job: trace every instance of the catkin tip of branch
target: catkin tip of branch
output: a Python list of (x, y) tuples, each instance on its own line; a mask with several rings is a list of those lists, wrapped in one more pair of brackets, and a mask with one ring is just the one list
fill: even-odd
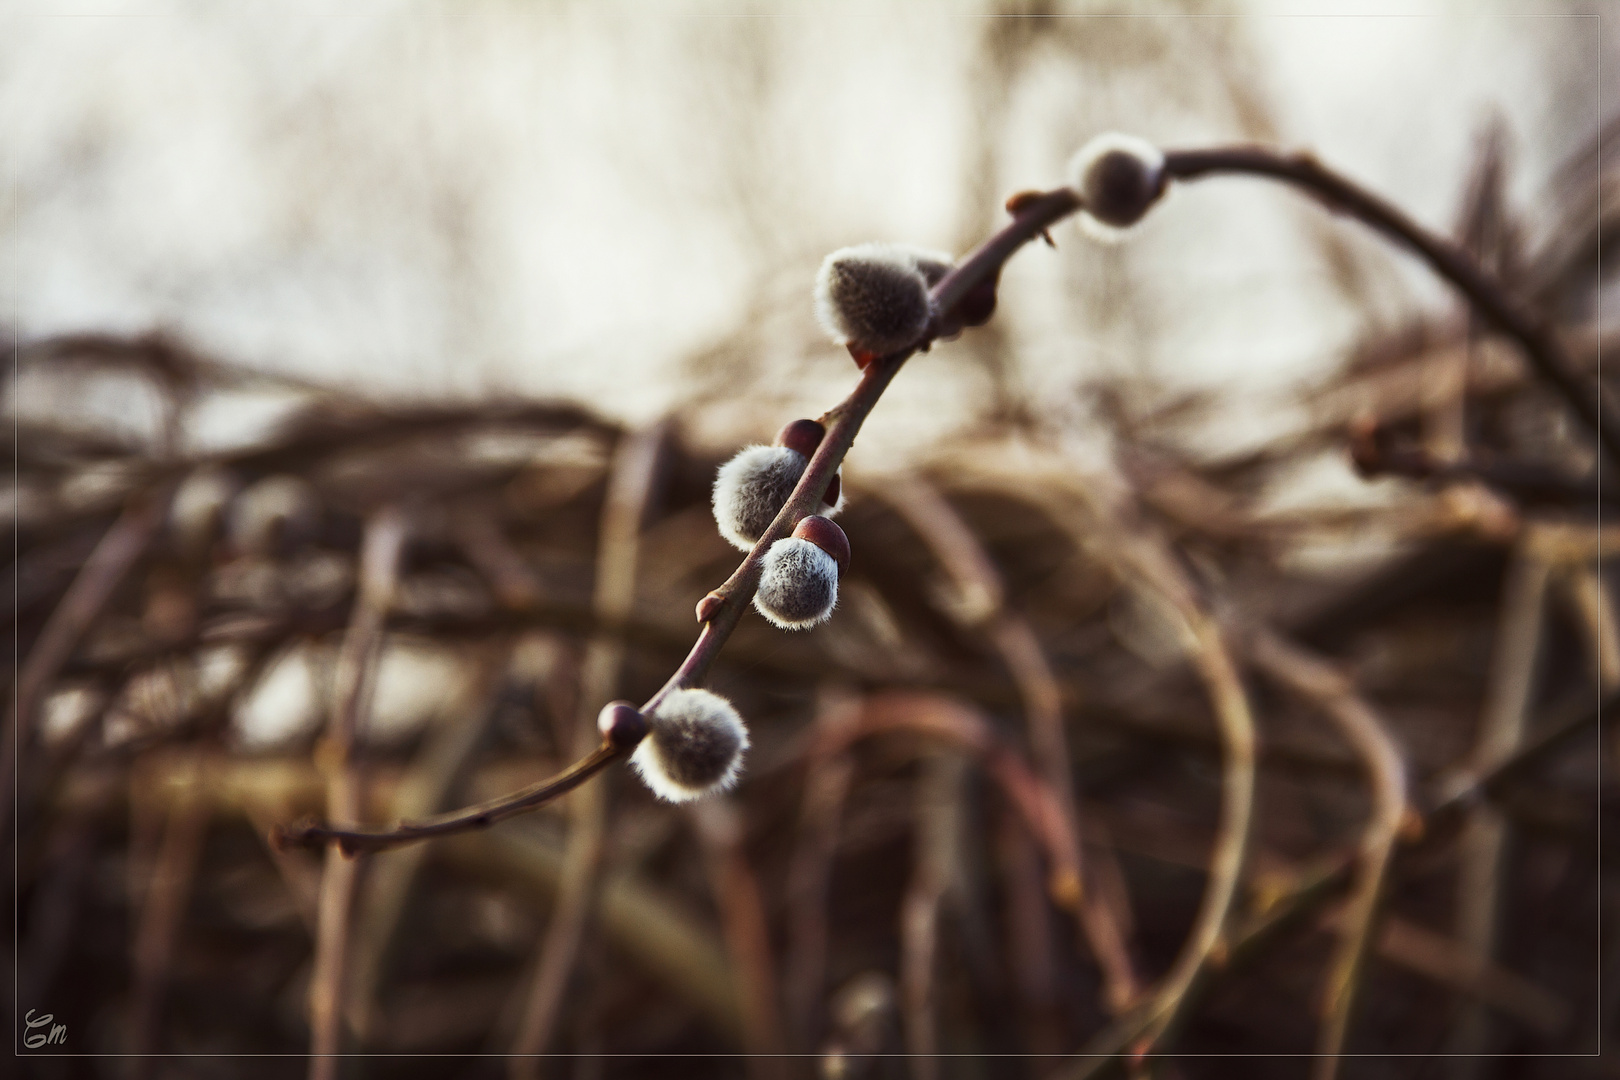
[(1069, 164), (1069, 181), (1084, 205), (1077, 219), (1083, 231), (1092, 238), (1106, 242), (1116, 242), (1125, 235), (1124, 231), (1140, 220), (1163, 193), (1166, 183), (1164, 155), (1157, 147), (1138, 137), (1117, 133), (1105, 133), (1090, 140), (1074, 155)]

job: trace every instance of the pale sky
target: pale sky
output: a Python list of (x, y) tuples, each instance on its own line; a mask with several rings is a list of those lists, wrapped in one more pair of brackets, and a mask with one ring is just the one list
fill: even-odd
[[(1515, 201), (1531, 204), (1551, 170), (1600, 125), (1603, 57), (1616, 53), (1615, 20), (1570, 16), (1575, 7), (1438, 4), (1385, 5), (1396, 17), (1322, 15), (1345, 5), (1250, 4), (1227, 16), (1072, 17), (1024, 53), (985, 153), (972, 118), (988, 98), (982, 46), (991, 23), (973, 4), (603, 5), (568, 3), (437, 6), (371, 2), (334, 17), (318, 7), (144, 2), (67, 8), (11, 3), (0, 11), (0, 318), (21, 339), (63, 332), (170, 330), (222, 359), (391, 396), (474, 396), (499, 391), (581, 400), (610, 415), (640, 421), (696, 397), (736, 396), (709, 410), (716, 443), (769, 433), (786, 415), (819, 413), (845, 393), (854, 368), (813, 330), (809, 288), (822, 253), (861, 240), (898, 240), (949, 249), (992, 225), (998, 201), (1015, 189), (1060, 183), (1065, 158), (1091, 133), (1118, 128), (1177, 146), (1261, 137), (1312, 150), (1442, 230), (1450, 226), (1480, 125), (1500, 113), (1513, 140)], [(1447, 301), (1416, 267), (1356, 238), (1346, 243), (1375, 287), (1357, 299), (1332, 275), (1323, 238), (1338, 227), (1300, 199), (1236, 179), (1177, 191), (1122, 248), (1101, 248), (1065, 230), (1057, 253), (1031, 247), (1008, 269), (1001, 316), (1021, 386), (1059, 421), (1089, 379), (1147, 373), (1170, 386), (1271, 387), (1327, 370), (1367, 326)], [(904, 374), (860, 450), (948, 437), (984, 408), (986, 375), (948, 344)]]

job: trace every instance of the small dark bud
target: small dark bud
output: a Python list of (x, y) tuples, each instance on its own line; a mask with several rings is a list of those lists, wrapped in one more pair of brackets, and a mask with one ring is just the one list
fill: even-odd
[(1038, 190), (1025, 190), (1016, 193), (1008, 198), (1005, 203), (1005, 209), (1010, 215), (1017, 216), (1044, 197), (1045, 193)]
[(1369, 478), (1378, 474), (1383, 460), (1379, 443), (1380, 425), (1377, 417), (1370, 414), (1362, 414), (1353, 418), (1347, 426), (1348, 443), (1352, 464), (1359, 477)]
[(847, 346), (858, 361), (893, 354), (916, 343), (926, 332), (934, 314), (928, 282), (912, 250), (897, 245), (867, 244), (835, 251), (825, 259), (817, 276), (815, 293), (817, 319), (835, 343)]
[(696, 615), (698, 622), (705, 623), (713, 619), (718, 613), (724, 602), (724, 598), (717, 592), (711, 591), (696, 605)]
[(648, 732), (648, 720), (630, 702), (617, 701), (608, 704), (600, 711), (597, 723), (604, 740), (622, 751), (638, 745)]
[(775, 445), (790, 448), (808, 459), (813, 456), (826, 434), (826, 429), (820, 422), (809, 419), (800, 419), (791, 422), (783, 427), (776, 436)]
[(1076, 153), (1069, 165), (1070, 183), (1084, 204), (1079, 221), (1094, 238), (1109, 240), (1119, 239), (1122, 230), (1136, 223), (1161, 196), (1167, 186), (1163, 153), (1151, 144), (1134, 136), (1111, 133), (1095, 137)]
[[(775, 440), (776, 445), (792, 449), (808, 459), (812, 457), (825, 437), (826, 429), (818, 420), (801, 419), (791, 422), (782, 428)], [(840, 510), (841, 475), (835, 472), (823, 496), (823, 504)]]
[(682, 689), (671, 692), (646, 719), (648, 732), (631, 757), (631, 765), (657, 796), (671, 802), (685, 802), (733, 785), (740, 772), (743, 755), (749, 745), (748, 731), (736, 709), (724, 698), (703, 689)]
[(812, 515), (799, 520), (792, 536), (810, 541), (833, 557), (839, 568), (840, 577), (847, 571), (850, 559), (851, 551), (847, 535), (835, 522), (824, 516)]
[(997, 305), (998, 273), (972, 287), (951, 312), (953, 319), (960, 322), (964, 327), (977, 327), (986, 324), (994, 314)]

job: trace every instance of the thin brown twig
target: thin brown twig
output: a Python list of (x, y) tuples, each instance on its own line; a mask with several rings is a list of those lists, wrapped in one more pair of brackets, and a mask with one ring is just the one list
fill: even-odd
[(1405, 759), (1378, 716), (1355, 689), (1351, 681), (1325, 661), (1266, 629), (1255, 634), (1249, 655), (1262, 670), (1312, 702), (1329, 716), (1365, 763), (1372, 795), (1372, 811), (1363, 832), (1351, 894), (1343, 916), (1338, 951), (1331, 965), (1323, 998), (1324, 1019), (1312, 1071), (1317, 1080), (1332, 1080), (1336, 1076), (1354, 1008), (1357, 985), (1370, 942), (1376, 940), (1376, 922), (1392, 855), (1408, 806)]
[[(407, 529), (406, 517), (397, 506), (387, 505), (373, 512), (366, 522), (360, 558), (360, 585), (350, 626), (338, 660), (334, 703), (325, 742), (318, 750), (329, 773), (327, 814), (335, 822), (355, 822), (363, 816), (363, 790), (358, 768), (358, 745), (368, 721), (376, 660), (381, 648), (384, 623), (395, 592)], [(347, 995), (351, 962), (352, 910), (362, 864), (334, 845), (327, 850), (319, 900), (314, 964), (309, 995), (311, 1080), (335, 1080), (347, 1014)]]
[(1029, 1049), (1036, 1054), (1059, 1054), (1070, 1046), (1069, 1026), (1059, 999), (1057, 935), (1051, 917), (1052, 910), (1042, 880), (1040, 852), (1026, 830), (1011, 814), (997, 815), (997, 860), (1002, 880), (1006, 953), (1017, 993), (1021, 1026)]
[(377, 852), (426, 839), (474, 831), (543, 806), (574, 789), (612, 764), (628, 756), (630, 748), (604, 743), (594, 751), (559, 774), (519, 791), (449, 813), (404, 823), (387, 830), (346, 829), (305, 821), (273, 830), (271, 841), (281, 848), (296, 846), (323, 847), (334, 841), (345, 854)]
[[(1567, 1001), (1538, 984), (1494, 963), (1482, 965), (1454, 940), (1394, 914), (1383, 917), (1373, 945), (1380, 959), (1427, 977), (1519, 1021), (1546, 1038), (1556, 1038), (1568, 1028), (1572, 1012)], [(1342, 923), (1342, 915), (1327, 921)]]
[(1070, 857), (1077, 876), (1060, 900), (1074, 915), (1104, 976), (1106, 1002), (1116, 1014), (1130, 1007), (1141, 990), (1121, 923), (1130, 916), (1115, 912), (1106, 895), (1084, 887), (1078, 808), (1063, 717), (1061, 689), (1037, 636), (1025, 618), (1007, 607), (1000, 574), (973, 532), (935, 488), (920, 476), (899, 476), (878, 487), (878, 492), (913, 526), (945, 568), (956, 590), (951, 615), (962, 627), (986, 633), (1012, 675), (1023, 701), (1031, 746), (1037, 766), (1055, 796), (1076, 846)]
[(1612, 596), (1600, 573), (1593, 566), (1583, 563), (1567, 566), (1558, 578), (1575, 616), (1578, 627), (1585, 639), (1591, 658), (1592, 675), (1604, 695), (1611, 693), (1620, 685), (1620, 623)]
[(714, 797), (691, 804), (688, 812), (703, 849), (711, 890), (719, 911), (743, 1019), (748, 1072), (752, 1080), (780, 1080), (785, 1075), (783, 1039), (776, 978), (767, 917), (760, 885), (744, 851), (742, 817), (726, 797)]
[(52, 680), (67, 661), (134, 563), (141, 557), (163, 524), (175, 489), (174, 481), (166, 481), (133, 497), (87, 559), (48, 619), (18, 671), (12, 701), (0, 739), (0, 828), (12, 811), (12, 796), (22, 755), (31, 742), (36, 713)]
[(831, 731), (820, 731), (810, 753), (829, 754), (840, 752), (859, 739), (890, 731), (907, 731), (940, 739), (971, 752), (1006, 797), (1008, 803), (1043, 849), (1051, 866), (1048, 890), (1060, 892), (1064, 883), (1073, 879), (1073, 867), (1067, 861), (1074, 845), (1053, 793), (1016, 751), (1004, 743), (980, 714), (963, 701), (940, 693), (891, 691), (871, 695), (863, 701), (858, 721)]
[(1163, 539), (1128, 522), (1136, 511), (1131, 505), (1099, 507), (1097, 494), (1079, 479), (1071, 462), (1027, 445), (998, 463), (993, 453), (957, 451), (953, 459), (969, 475), (987, 480), (998, 490), (1031, 486), (1037, 475), (1069, 497), (1045, 506), (1049, 514), (1070, 533), (1077, 550), (1094, 552), (1122, 579), (1137, 581), (1163, 598), (1181, 619), (1183, 644), (1210, 700), (1222, 752), (1222, 799), (1219, 823), (1204, 895), (1192, 928), (1180, 954), (1144, 1009), (1153, 1017), (1148, 1043), (1159, 1046), (1185, 1013), (1188, 989), (1202, 968), (1219, 950), (1222, 930), (1233, 905), (1246, 854), (1252, 820), (1257, 753), (1254, 721), (1238, 670), (1219, 623), (1210, 615)]
[[(506, 671), (512, 650), (508, 640), (498, 640), (487, 645), (474, 664), (478, 670), (460, 707), (442, 716), (394, 790), (391, 802), (393, 812), (407, 816), (432, 811), (443, 805), (483, 741), (492, 712), (492, 697)], [(360, 898), (352, 981), (352, 1026), (363, 1041), (383, 1029), (381, 992), (389, 953), (415, 887), (427, 853), (425, 848), (416, 848), (372, 864)], [(280, 867), (293, 852), (273, 849)]]
[(1256, 778), (1256, 732), (1248, 698), (1222, 626), (1206, 609), (1162, 540), (1142, 530), (1119, 527), (1114, 556), (1118, 570), (1152, 588), (1179, 614), (1185, 629), (1185, 645), (1209, 699), (1222, 745), (1221, 811), (1204, 894), (1195, 921), (1177, 959), (1154, 992), (1150, 1010), (1155, 1016), (1148, 1029), (1149, 1051), (1161, 1049), (1189, 1007), (1188, 991), (1213, 956), (1226, 951), (1221, 938), (1237, 893), (1249, 843)]
[(1534, 369), (1562, 395), (1577, 415), (1593, 428), (1611, 459), (1620, 460), (1620, 422), (1597, 386), (1583, 385), (1558, 338), (1510, 297), (1504, 288), (1460, 247), (1421, 227), (1400, 209), (1324, 166), (1309, 154), (1284, 154), (1264, 147), (1240, 146), (1202, 150), (1172, 151), (1165, 154), (1165, 171), (1172, 179), (1188, 180), (1219, 174), (1242, 174), (1262, 176), (1292, 184), (1318, 197), (1331, 208), (1349, 214), (1419, 255), (1434, 271), (1458, 289), (1481, 315), (1519, 342)]
[(189, 780), (170, 802), (164, 834), (145, 894), (133, 945), (134, 1006), (130, 1024), (130, 1051), (136, 1077), (149, 1076), (155, 1059), (150, 1056), (159, 1050), (163, 1005), (182, 922), (191, 896), (204, 838), (214, 808), (199, 794), (205, 759), (201, 753), (193, 753), (189, 761)]
[[(1535, 681), (1543, 635), (1546, 593), (1552, 569), (1540, 550), (1537, 527), (1533, 526), (1522, 535), (1504, 581), (1498, 629), (1473, 759), (1482, 764), (1513, 754), (1524, 737)], [(1457, 938), (1479, 964), (1490, 962), (1498, 934), (1500, 891), (1508, 823), (1495, 807), (1481, 804), (1469, 809), (1461, 843), (1457, 899)], [(1451, 1048), (1465, 1057), (1454, 1058), (1451, 1067), (1458, 1077), (1477, 1075), (1474, 1056), (1485, 1051), (1491, 1039), (1488, 1016), (1476, 1002), (1467, 1001), (1462, 1008), (1452, 1034)]]
[(938, 937), (942, 903), (957, 871), (963, 775), (963, 758), (952, 752), (936, 752), (925, 759), (923, 774), (917, 786), (912, 874), (902, 900), (900, 921), (901, 959), (900, 1001), (905, 1041), (913, 1080), (937, 1080), (940, 1074), (936, 990), (940, 982), (938, 970)]
[[(821, 1010), (825, 989), (828, 930), (826, 906), (831, 864), (835, 856), (844, 803), (853, 779), (854, 767), (848, 753), (811, 753), (807, 764), (796, 840), (787, 875), (788, 945), (784, 1002), (792, 1052), (813, 1054), (821, 1036)], [(831, 730), (859, 721), (860, 703), (850, 693), (828, 688), (820, 697), (814, 729)]]
[[(550, 1041), (574, 967), (597, 885), (606, 830), (606, 796), (600, 785), (590, 785), (575, 793), (569, 804), (570, 826), (564, 873), (509, 1059), (509, 1074), (516, 1080), (539, 1077), (541, 1056)], [(659, 463), (670, 428), (666, 422), (624, 439), (613, 457), (599, 533), (594, 609), (604, 624), (629, 619), (634, 603), (642, 526), (655, 491)], [(596, 713), (616, 695), (625, 653), (624, 643), (616, 637), (600, 636), (590, 642), (583, 665), (575, 741), (579, 750), (587, 749), (596, 735)]]

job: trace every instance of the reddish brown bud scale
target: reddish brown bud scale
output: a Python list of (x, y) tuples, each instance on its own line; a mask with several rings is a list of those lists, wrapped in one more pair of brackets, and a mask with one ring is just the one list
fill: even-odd
[(1018, 215), (1043, 197), (1045, 193), (1038, 190), (1024, 190), (1014, 194), (1006, 200), (1005, 208), (1008, 213), (1014, 216)]
[(809, 419), (800, 419), (791, 422), (783, 427), (776, 436), (775, 444), (794, 450), (808, 459), (813, 455), (825, 436), (825, 428), (820, 422)]
[(952, 314), (964, 327), (977, 327), (986, 324), (995, 313), (999, 272), (973, 286), (955, 307)]
[(647, 734), (648, 724), (646, 717), (630, 703), (625, 701), (616, 701), (604, 706), (598, 717), (598, 727), (605, 740), (617, 749), (626, 750), (638, 745)]
[[(783, 427), (776, 436), (775, 444), (796, 451), (807, 459), (811, 458), (819, 447), (826, 434), (826, 429), (818, 420), (800, 419), (791, 422)], [(839, 474), (834, 474), (823, 497), (823, 502), (829, 506), (837, 506), (841, 487)]]
[(696, 605), (696, 615), (698, 623), (706, 623), (713, 619), (718, 613), (725, 600), (718, 592), (711, 591)]
[(833, 558), (838, 565), (840, 577), (846, 572), (850, 561), (851, 551), (847, 536), (841, 528), (829, 518), (812, 514), (800, 520), (792, 535), (797, 538), (806, 540), (820, 548)]

